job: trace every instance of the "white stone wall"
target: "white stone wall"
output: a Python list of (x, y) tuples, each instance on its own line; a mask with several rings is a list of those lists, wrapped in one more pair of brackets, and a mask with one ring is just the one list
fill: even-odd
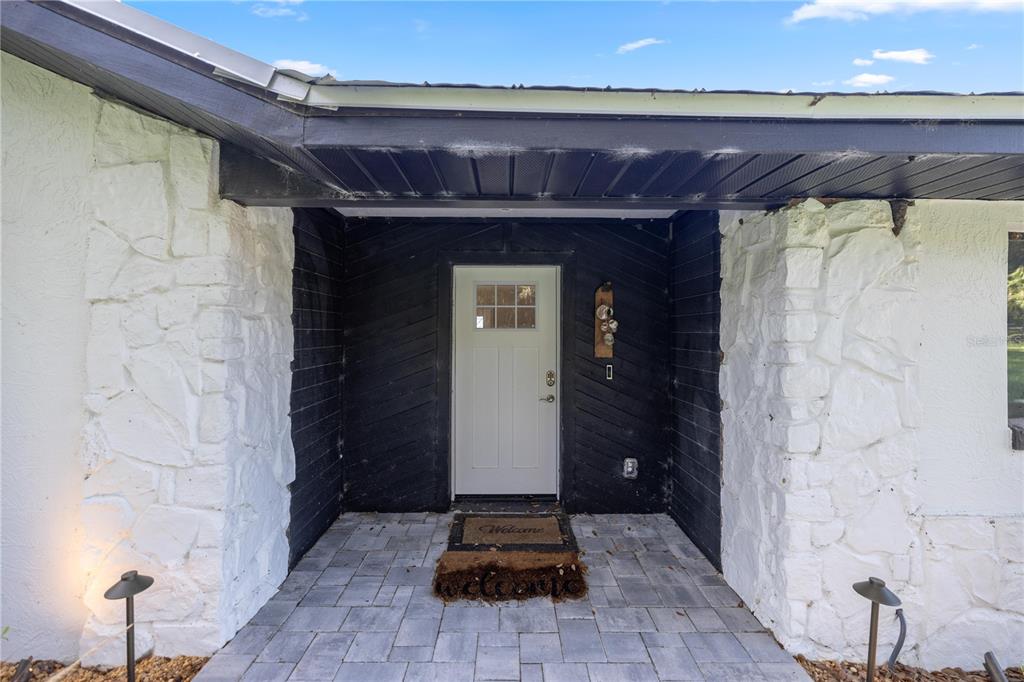
[[(19, 539), (4, 535), (4, 625), (11, 626), (13, 647), (5, 646), (4, 657), (49, 655), (49, 644), (20, 624), (40, 602), (76, 615), (50, 636), (59, 659), (78, 649), (93, 663), (116, 663), (123, 659), (123, 603), (103, 600), (102, 593), (127, 568), (153, 575), (157, 583), (136, 603), (138, 651), (154, 649), (157, 654), (209, 653), (233, 635), (284, 579), (287, 567), (288, 484), (295, 473), (288, 415), (292, 350), (291, 310), (292, 216), (287, 209), (247, 209), (217, 198), (217, 144), (193, 132), (93, 96), (87, 89), (5, 54), (3, 58), (4, 144), (4, 230), (41, 229), (55, 235), (51, 242), (5, 244), (5, 311), (8, 303), (7, 261), (27, 258), (46, 263), (61, 240), (82, 245), (71, 259), (76, 284), (55, 301), (30, 270), (19, 274), (45, 295), (24, 316), (58, 320), (66, 307), (81, 315), (84, 334), (71, 335), (72, 360), (54, 383), (80, 390), (75, 410), (55, 412), (45, 402), (29, 407), (39, 428), (76, 429), (78, 439), (54, 441), (43, 455), (44, 467), (79, 508), (77, 517), (52, 515), (47, 505), (32, 511), (25, 532), (55, 525), (79, 528), (75, 540), (59, 549), (79, 591), (72, 600), (66, 589), (48, 590), (59, 578), (40, 572), (27, 581), (32, 595), (8, 588), (7, 568), (25, 560), (10, 556)], [(20, 388), (9, 396), (7, 378), (11, 367), (32, 374), (31, 357), (10, 353), (4, 344), (4, 399), (18, 401)], [(8, 465), (34, 455), (32, 445), (11, 447), (4, 439), (4, 493), (20, 484), (6, 479)], [(56, 339), (40, 335), (30, 340), (48, 356), (47, 347)], [(9, 178), (18, 190), (14, 212), (9, 211)]]
[[(814, 657), (865, 659), (869, 605), (849, 585), (870, 575), (881, 577), (903, 598), (910, 629), (902, 660), (931, 667), (950, 665), (979, 669), (983, 652), (992, 648), (1007, 665), (1024, 660), (1024, 454), (1011, 452), (1006, 424), (1005, 291), (1007, 228), (1020, 218), (1020, 204), (973, 202), (916, 202), (897, 238), (888, 202), (843, 202), (827, 207), (813, 199), (775, 213), (722, 213), (722, 344), (724, 355), (720, 384), (723, 401), (723, 567), (727, 580), (788, 649)], [(882, 655), (887, 656), (898, 631), (890, 610), (883, 618)], [(971, 338), (997, 339), (989, 355), (971, 353)], [(999, 487), (977, 470), (993, 466), (1003, 480)], [(956, 491), (941, 485), (959, 476)]]

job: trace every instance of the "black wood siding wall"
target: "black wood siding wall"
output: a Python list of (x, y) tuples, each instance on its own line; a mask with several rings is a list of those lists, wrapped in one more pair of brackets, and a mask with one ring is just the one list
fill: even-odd
[(293, 272), (293, 299), (294, 353), (291, 401), (292, 438), (295, 451), (296, 478), (291, 487), (291, 513), (289, 530), (290, 564), (294, 564), (312, 545), (337, 517), (341, 509), (342, 475), (342, 379), (343, 365), (342, 338), (343, 236), (341, 219), (335, 214), (317, 209), (296, 209), (294, 213), (295, 261)]
[(670, 496), (668, 506), (669, 513), (702, 551), (720, 568), (721, 512), (720, 478), (721, 472), (720, 400), (718, 386), (720, 358), (719, 330), (720, 314), (720, 238), (717, 212), (688, 212), (674, 221), (670, 248), (671, 372), (671, 455), (669, 473)]
[[(346, 219), (344, 305), (345, 314), (344, 501), (345, 509), (392, 511), (446, 509), (449, 503), (448, 423), (446, 381), (448, 345), (442, 289), (447, 260), (487, 262), (555, 252), (565, 258), (574, 292), (567, 292), (572, 309), (563, 308), (563, 315), (572, 315), (571, 357), (564, 357), (563, 397), (570, 409), (563, 419), (562, 485), (565, 506), (572, 511), (609, 512), (664, 512), (668, 494), (668, 239), (667, 222), (501, 222), (438, 220), (392, 221), (380, 219)], [(605, 362), (593, 358), (593, 292), (605, 279), (613, 282), (620, 329), (615, 347), (614, 382), (605, 380)], [(639, 479), (630, 481), (621, 478), (622, 459), (631, 456), (640, 459)]]

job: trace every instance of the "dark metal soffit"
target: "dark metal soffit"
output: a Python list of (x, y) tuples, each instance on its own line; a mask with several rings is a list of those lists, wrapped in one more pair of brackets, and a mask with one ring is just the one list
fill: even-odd
[(79, 16), (65, 4), (12, 2), (0, 14), (3, 50), (126, 102), (222, 140), (221, 195), (248, 204), (302, 206), (430, 206), (634, 209), (753, 208), (776, 205), (794, 197), (1024, 199), (1024, 124), (1021, 120), (836, 120), (777, 118), (504, 115), (463, 112), (350, 111), (327, 112), (280, 100), (265, 90), (222, 77), (200, 62), (90, 16)]

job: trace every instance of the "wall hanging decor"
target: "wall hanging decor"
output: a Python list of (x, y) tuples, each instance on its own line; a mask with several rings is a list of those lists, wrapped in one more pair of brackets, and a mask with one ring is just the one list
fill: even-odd
[(614, 295), (611, 282), (605, 281), (595, 292), (595, 358), (612, 358), (615, 335), (618, 329), (618, 323), (614, 318)]

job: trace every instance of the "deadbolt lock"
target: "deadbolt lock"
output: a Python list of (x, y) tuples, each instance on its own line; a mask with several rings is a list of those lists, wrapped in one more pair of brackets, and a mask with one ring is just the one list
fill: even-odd
[(547, 386), (554, 386), (556, 381), (555, 376), (555, 370), (548, 370), (545, 375), (545, 379)]

